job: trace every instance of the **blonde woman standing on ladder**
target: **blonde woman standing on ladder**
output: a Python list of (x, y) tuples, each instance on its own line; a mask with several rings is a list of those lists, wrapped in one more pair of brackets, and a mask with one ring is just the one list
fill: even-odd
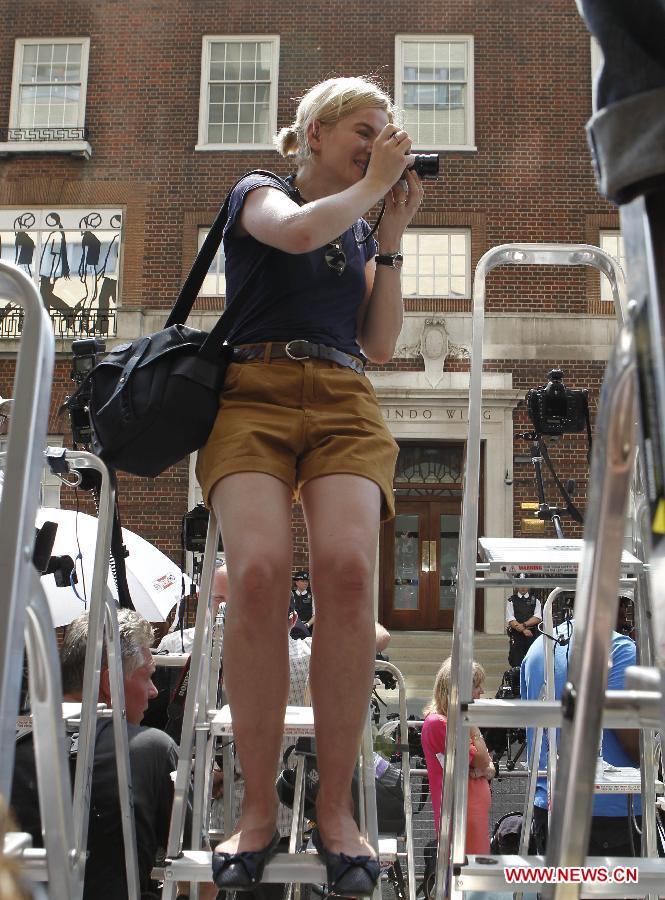
[[(311, 582), (317, 608), (310, 675), (320, 775), (315, 843), (326, 863), (329, 890), (353, 896), (371, 894), (378, 877), (378, 864), (352, 817), (350, 787), (374, 672), (373, 573), (380, 520), (394, 516), (392, 485), (397, 448), (383, 421), (372, 386), (363, 373), (363, 357), (380, 364), (391, 360), (402, 323), (400, 240), (424, 194), (418, 176), (409, 170), (411, 139), (396, 123), (391, 99), (370, 80), (340, 77), (317, 84), (301, 100), (294, 125), (282, 130), (275, 141), (280, 152), (298, 165), (289, 189), (270, 175), (249, 175), (233, 189), (224, 240), (228, 302), (232, 305), (234, 291), (260, 259), (242, 315), (228, 340), (237, 348), (227, 374), (215, 429), (199, 455), (197, 472), (205, 497), (220, 522), (228, 564), (231, 597), (226, 620), (224, 674), (234, 725), (234, 737), (245, 780), (245, 805), (236, 831), (216, 848), (212, 868), (220, 889), (253, 889), (276, 846), (275, 825), (278, 801), (274, 788), (288, 687), (287, 635), (283, 626), (289, 602), (292, 558), (291, 513), (294, 498), (301, 498), (308, 532)], [(380, 256), (363, 214), (384, 198), (386, 210), (377, 233)]]

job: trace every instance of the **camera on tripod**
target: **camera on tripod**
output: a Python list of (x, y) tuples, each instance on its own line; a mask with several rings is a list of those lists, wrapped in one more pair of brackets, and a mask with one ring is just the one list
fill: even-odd
[(72, 342), (72, 364), (71, 377), (77, 387), (73, 395), (66, 398), (65, 403), (69, 413), (73, 440), (75, 445), (80, 445), (89, 447), (92, 442), (92, 432), (89, 414), (90, 386), (87, 377), (93, 369), (106, 349), (105, 341), (98, 339), (84, 339)]
[(581, 389), (569, 389), (563, 382), (563, 372), (559, 369), (552, 369), (548, 375), (548, 384), (528, 391), (526, 398), (529, 414), (536, 434), (558, 436), (565, 434), (582, 432), (586, 429), (589, 416), (588, 399), (588, 391)]
[[(182, 521), (182, 546), (185, 551), (202, 554), (204, 553), (206, 543), (209, 519), (209, 512), (203, 503), (200, 503), (184, 514)], [(224, 551), (221, 535), (220, 535), (218, 546), (218, 551)]]

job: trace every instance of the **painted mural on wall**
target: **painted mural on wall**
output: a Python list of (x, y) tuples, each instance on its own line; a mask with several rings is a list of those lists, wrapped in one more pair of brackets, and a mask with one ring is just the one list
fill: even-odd
[[(59, 208), (23, 209), (0, 209), (0, 258), (16, 265), (35, 282), (53, 322), (56, 335), (74, 336), (115, 333), (119, 270), (121, 256), (122, 226), (122, 210), (112, 209)], [(0, 336), (11, 337), (20, 332), (22, 314), (16, 304), (0, 302)]]

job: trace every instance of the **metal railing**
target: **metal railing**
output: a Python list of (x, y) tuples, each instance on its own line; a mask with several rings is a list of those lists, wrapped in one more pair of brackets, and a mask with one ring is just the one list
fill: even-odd
[[(88, 311), (79, 311), (70, 315), (65, 314), (59, 311), (48, 310), (55, 338), (75, 338), (83, 336), (107, 336), (116, 334), (117, 320), (117, 310), (101, 313), (97, 310), (93, 309)], [(24, 325), (24, 314), (22, 309), (15, 307), (9, 308), (4, 310), (0, 310), (0, 339), (16, 339), (21, 336)]]

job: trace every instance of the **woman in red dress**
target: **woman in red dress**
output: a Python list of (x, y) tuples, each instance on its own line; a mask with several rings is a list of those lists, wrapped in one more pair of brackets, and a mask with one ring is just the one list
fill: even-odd
[[(426, 759), (437, 837), (439, 832), (443, 782), (443, 766), (446, 746), (447, 716), (452, 674), (451, 657), (445, 660), (436, 676), (432, 699), (423, 712), (426, 717), (422, 729), (422, 744)], [(469, 776), (467, 806), (466, 852), (470, 854), (489, 854), (489, 819), (491, 800), (489, 782), (495, 773), (489, 753), (480, 732), (475, 726), (470, 731), (469, 760)], [(485, 673), (481, 665), (473, 661), (473, 700), (478, 699), (483, 692)]]

